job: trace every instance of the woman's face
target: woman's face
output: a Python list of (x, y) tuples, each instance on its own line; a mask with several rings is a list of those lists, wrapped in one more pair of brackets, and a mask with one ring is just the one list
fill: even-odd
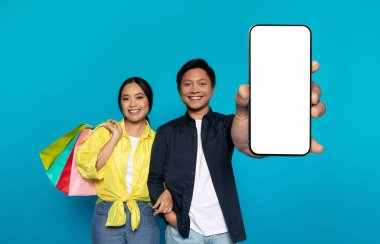
[(145, 121), (147, 115), (149, 111), (149, 103), (148, 99), (143, 91), (138, 84), (133, 82), (124, 86), (122, 90), (121, 97), (121, 101), (120, 101), (123, 113), (127, 120), (131, 122), (138, 122)]

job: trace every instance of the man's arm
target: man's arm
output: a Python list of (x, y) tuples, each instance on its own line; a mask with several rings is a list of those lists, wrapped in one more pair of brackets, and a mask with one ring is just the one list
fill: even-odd
[(148, 182), (147, 181), (149, 192), (154, 205), (160, 196), (164, 191), (164, 165), (166, 158), (166, 147), (167, 147), (165, 138), (164, 134), (160, 130), (160, 128), (158, 128), (152, 148), (149, 173)]
[[(236, 111), (231, 130), (231, 136), (235, 146), (238, 150), (247, 155), (253, 157), (258, 158), (263, 157), (252, 153), (249, 147), (249, 142), (248, 144), (249, 136), (249, 105), (250, 93), (248, 85), (241, 85), (238, 92), (235, 97), (236, 107)], [(313, 82), (312, 85), (312, 104), (311, 113), (312, 117), (317, 118), (321, 117), (326, 111), (326, 107), (324, 103), (320, 101), (321, 94), (321, 90), (317, 84)], [(323, 150), (323, 146), (313, 139), (312, 138), (311, 147), (311, 152), (316, 153), (321, 153)], [(319, 63), (313, 60), (312, 67), (312, 72), (316, 72), (319, 68)]]
[(164, 213), (164, 214), (168, 213), (172, 211), (173, 203), (171, 194), (169, 190), (164, 188), (164, 181), (165, 183), (164, 174), (164, 168), (167, 158), (166, 159), (167, 151), (167, 144), (165, 134), (158, 128), (155, 139), (152, 148), (150, 167), (149, 175), (148, 180), (148, 186), (151, 198), (153, 202), (155, 211), (154, 215)]

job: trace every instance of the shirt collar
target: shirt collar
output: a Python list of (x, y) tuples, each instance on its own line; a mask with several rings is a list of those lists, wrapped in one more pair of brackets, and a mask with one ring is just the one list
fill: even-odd
[[(145, 121), (146, 125), (144, 131), (141, 136), (140, 138), (141, 138), (145, 139), (149, 137), (153, 139), (154, 139), (153, 131), (151, 130), (149, 122), (147, 120)], [(128, 134), (125, 129), (125, 118), (123, 118), (120, 122), (120, 124), (122, 128), (123, 132), (123, 136), (128, 137)]]
[[(210, 108), (209, 106), (209, 110), (207, 114), (203, 116), (203, 119), (208, 119), (208, 120), (212, 119), (213, 113), (211, 106)], [(195, 121), (189, 114), (187, 110), (186, 109), (185, 117), (188, 122)]]

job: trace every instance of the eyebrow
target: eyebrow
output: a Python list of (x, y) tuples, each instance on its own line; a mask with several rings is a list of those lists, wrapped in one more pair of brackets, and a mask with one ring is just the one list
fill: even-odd
[(182, 80), (182, 82), (188, 81), (192, 81), (190, 82), (195, 81), (207, 81), (207, 78), (199, 78), (201, 79), (194, 80), (186, 79)]
[[(134, 94), (134, 96), (143, 95), (145, 94), (143, 93), (138, 93)], [(122, 97), (127, 97), (131, 95), (125, 94), (123, 94)]]

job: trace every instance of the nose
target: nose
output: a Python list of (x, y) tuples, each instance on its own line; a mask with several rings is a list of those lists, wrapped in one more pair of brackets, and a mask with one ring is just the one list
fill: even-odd
[(199, 92), (199, 88), (197, 84), (193, 84), (191, 87), (191, 88), (190, 92), (193, 93), (198, 93)]
[(134, 98), (133, 97), (130, 101), (130, 106), (133, 107), (137, 106), (137, 100)]

